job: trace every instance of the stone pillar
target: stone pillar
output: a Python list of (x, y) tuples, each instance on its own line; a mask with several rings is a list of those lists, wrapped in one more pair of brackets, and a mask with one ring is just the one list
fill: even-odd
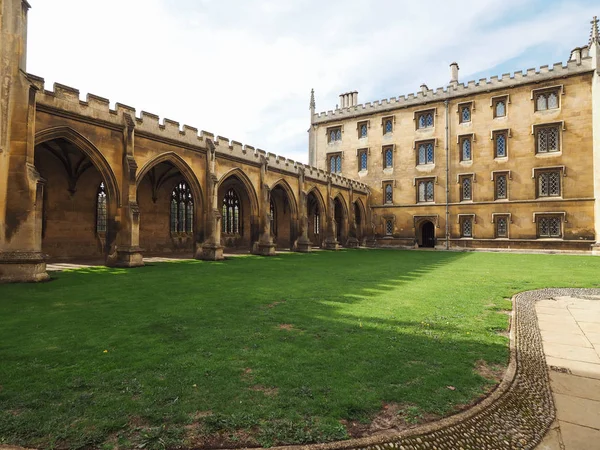
[(327, 222), (326, 237), (324, 243), (324, 248), (328, 250), (340, 250), (340, 245), (337, 239), (337, 228), (338, 224), (336, 224), (335, 219), (335, 205), (334, 200), (331, 195), (332, 195), (331, 182), (331, 176), (329, 175), (328, 177), (326, 215), (327, 217)]
[(41, 246), (42, 214), (44, 185), (45, 181), (41, 178), (34, 165), (36, 95), (37, 89), (26, 76), (25, 56), (28, 3), (22, 0), (6, 0), (0, 3), (0, 95), (0, 282), (35, 282), (49, 280)]
[[(123, 139), (124, 146), (122, 186), (121, 193), (121, 207), (120, 224), (117, 239), (116, 251), (108, 257), (107, 264), (117, 267), (140, 267), (144, 265), (143, 258), (143, 251), (139, 246), (139, 207), (137, 201), (137, 189), (136, 176), (138, 167), (135, 158), (135, 124), (132, 117), (124, 112), (123, 117), (124, 122)], [(109, 235), (113, 233), (110, 228), (114, 228), (109, 225)]]
[(349, 201), (348, 213), (349, 229), (349, 237), (347, 241), (346, 246), (350, 248), (357, 248), (359, 245), (356, 220), (354, 208), (354, 203), (353, 186), (350, 184)]
[(265, 157), (261, 156), (260, 189), (259, 222), (260, 232), (260, 236), (257, 242), (254, 243), (252, 253), (255, 254), (265, 256), (272, 256), (276, 254), (276, 247), (272, 238), (270, 226), (271, 221), (270, 206), (270, 189), (266, 182), (267, 162)]
[(218, 179), (215, 173), (216, 149), (212, 140), (207, 139), (206, 176), (206, 190), (207, 194), (206, 209), (206, 234), (207, 238), (198, 250), (196, 254), (196, 259), (211, 261), (218, 261), (224, 259), (223, 248), (220, 241), (221, 237), (221, 215), (218, 202)]
[(299, 237), (296, 243), (295, 250), (298, 252), (310, 252), (311, 248), (311, 243), (308, 237), (308, 220), (307, 197), (305, 190), (305, 175), (304, 168), (299, 168), (298, 193), (299, 202), (298, 203), (298, 211)]
[(595, 208), (594, 212), (595, 232), (596, 243), (592, 247), (592, 254), (600, 256), (600, 39), (598, 27), (598, 20), (595, 16), (592, 25), (592, 30), (590, 35), (589, 50), (589, 54), (592, 59), (592, 66), (595, 70), (592, 79), (592, 121), (594, 181), (594, 186)]

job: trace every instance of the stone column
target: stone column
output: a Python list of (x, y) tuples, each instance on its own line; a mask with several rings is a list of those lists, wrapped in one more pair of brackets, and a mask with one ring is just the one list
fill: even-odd
[(206, 171), (206, 190), (207, 194), (206, 209), (206, 234), (207, 238), (198, 250), (196, 254), (196, 259), (211, 261), (218, 261), (224, 259), (223, 250), (221, 243), (221, 214), (219, 209), (218, 196), (218, 178), (215, 173), (216, 153), (216, 149), (212, 140), (208, 139), (207, 142)]
[(596, 244), (592, 245), (592, 254), (600, 256), (600, 33), (598, 29), (598, 20), (595, 16), (592, 25), (592, 32), (591, 32), (589, 53), (592, 60), (592, 67), (595, 68), (592, 79), (592, 122), (594, 179), (594, 187), (595, 207), (594, 211), (595, 233)]
[(340, 245), (337, 239), (337, 227), (338, 225), (335, 221), (335, 205), (334, 200), (331, 195), (332, 195), (331, 180), (331, 176), (328, 176), (326, 215), (327, 217), (327, 224), (326, 237), (324, 243), (324, 248), (328, 250), (340, 250)]
[[(144, 265), (142, 250), (139, 246), (139, 207), (137, 201), (137, 189), (136, 176), (138, 167), (135, 158), (135, 124), (132, 117), (124, 112), (123, 117), (124, 123), (123, 138), (124, 148), (122, 185), (120, 202), (122, 205), (120, 218), (121, 220), (117, 240), (116, 251), (108, 255), (107, 264), (117, 267), (140, 267)], [(114, 227), (109, 222), (109, 235), (113, 235), (114, 231), (110, 229)], [(107, 245), (111, 248), (110, 239), (107, 239)]]
[(270, 205), (270, 189), (266, 182), (266, 175), (268, 164), (265, 157), (261, 156), (260, 189), (259, 222), (261, 233), (258, 241), (254, 243), (252, 253), (264, 256), (272, 256), (276, 254), (276, 247), (272, 239), (270, 226), (271, 222)]
[(305, 172), (303, 167), (299, 168), (298, 193), (298, 211), (299, 237), (296, 243), (295, 250), (298, 252), (310, 252), (311, 247), (311, 243), (308, 237), (308, 220), (307, 197), (305, 190)]
[(357, 248), (359, 245), (359, 241), (357, 238), (358, 233), (354, 208), (354, 203), (353, 186), (350, 184), (349, 201), (348, 213), (349, 229), (349, 237), (346, 246), (350, 248)]

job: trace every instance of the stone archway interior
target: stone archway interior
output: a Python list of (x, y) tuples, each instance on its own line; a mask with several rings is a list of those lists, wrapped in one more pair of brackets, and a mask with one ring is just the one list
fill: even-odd
[(323, 238), (323, 213), (321, 209), (320, 203), (315, 194), (312, 192), (307, 195), (308, 235), (308, 237), (312, 244), (316, 246), (320, 246)]
[(108, 203), (115, 200), (108, 198), (106, 186), (101, 174), (87, 155), (74, 144), (62, 137), (38, 144), (35, 148), (34, 163), (42, 178), (46, 180), (42, 210), (42, 252), (47, 255), (48, 261), (73, 260), (101, 261), (106, 258), (108, 251), (106, 243), (106, 236), (108, 228)]
[(221, 214), (221, 244), (225, 247), (231, 249), (249, 249), (252, 244), (251, 230), (252, 226), (251, 222), (252, 218), (250, 198), (244, 183), (237, 176), (233, 175), (221, 183), (218, 192), (219, 205)]
[(282, 188), (278, 186), (271, 191), (271, 233), (275, 244), (279, 249), (287, 248), (291, 248), (292, 244), (292, 215), (289, 198), (287, 192)]
[(334, 201), (334, 219), (336, 223), (336, 237), (338, 242), (342, 243), (344, 240), (344, 232), (345, 234), (344, 225), (344, 213), (343, 206), (340, 200), (337, 197)]
[(354, 215), (356, 226), (356, 231), (357, 235), (356, 237), (360, 240), (362, 236), (362, 225), (363, 219), (362, 217), (360, 204), (356, 201), (354, 204)]

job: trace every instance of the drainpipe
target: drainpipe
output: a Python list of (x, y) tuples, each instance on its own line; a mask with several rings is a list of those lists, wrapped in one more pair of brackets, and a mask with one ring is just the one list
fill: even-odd
[(446, 250), (449, 250), (449, 101), (446, 99), (444, 103), (445, 107), (445, 145), (446, 167), (446, 186), (445, 209), (445, 228)]

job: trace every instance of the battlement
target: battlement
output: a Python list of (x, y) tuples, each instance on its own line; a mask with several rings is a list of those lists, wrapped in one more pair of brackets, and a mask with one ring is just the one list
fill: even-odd
[(465, 83), (451, 82), (448, 86), (431, 89), (424, 88), (418, 92), (391, 98), (323, 112), (314, 115), (312, 119), (313, 124), (342, 120), (353, 117), (378, 113), (382, 113), (398, 109), (473, 95), (494, 90), (503, 89), (531, 83), (538, 83), (549, 80), (593, 71), (592, 58), (587, 56), (578, 61), (574, 59), (570, 60), (564, 65), (560, 62), (551, 66), (545, 65), (538, 69), (530, 68), (526, 72), (517, 71), (512, 74), (508, 73), (478, 80), (472, 80)]
[(304, 170), (305, 177), (327, 184), (331, 178), (332, 185), (365, 193), (369, 192), (368, 186), (363, 183), (336, 175), (248, 145), (220, 136), (216, 136), (212, 133), (166, 118), (161, 122), (158, 115), (142, 110), (138, 116), (135, 108), (117, 102), (114, 109), (110, 109), (110, 100), (94, 94), (87, 94), (86, 99), (81, 101), (79, 89), (57, 83), (53, 84), (53, 90), (45, 90), (45, 79), (28, 73), (28, 78), (37, 91), (36, 104), (40, 110), (70, 115), (87, 121), (91, 120), (101, 126), (122, 130), (133, 124), (137, 135), (145, 138), (167, 140), (175, 146), (179, 145), (203, 152), (207, 151), (207, 140), (213, 140), (218, 156), (231, 157), (253, 165), (261, 164), (261, 157), (265, 158), (269, 167), (297, 176)]

